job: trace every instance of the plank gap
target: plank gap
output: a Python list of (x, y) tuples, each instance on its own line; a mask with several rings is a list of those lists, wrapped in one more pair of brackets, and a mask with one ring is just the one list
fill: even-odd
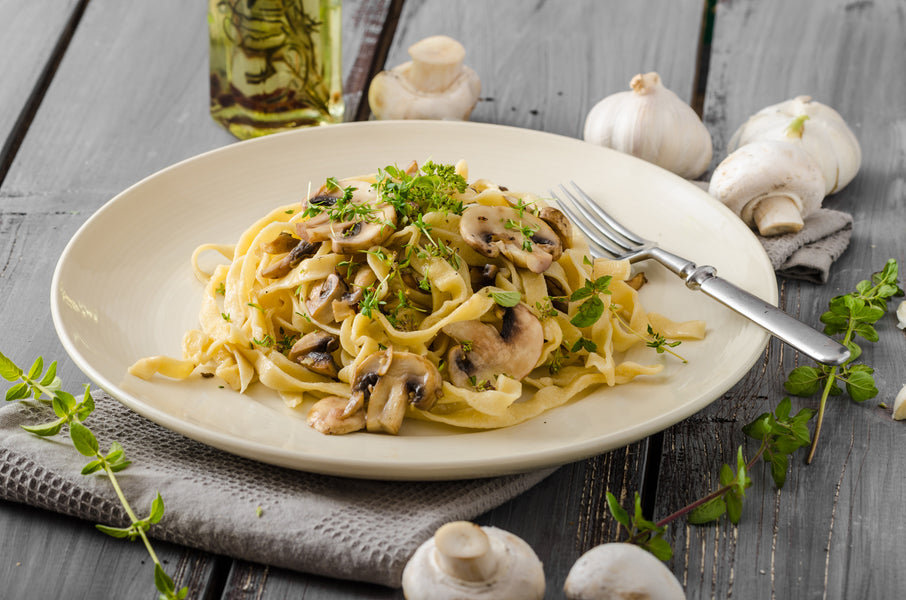
[(362, 95), (359, 101), (354, 118), (355, 121), (367, 121), (371, 114), (368, 99), (368, 88), (373, 77), (382, 70), (387, 58), (400, 18), (403, 8), (404, 0), (392, 0), (390, 4), (385, 22), (374, 50), (372, 60), (362, 88)]
[(28, 130), (58, 68), (86, 9), (89, 0), (80, 0), (63, 30), (36, 83), (28, 97), (15, 123), (0, 152), (0, 185), (1, 187)]
[(643, 515), (650, 520), (654, 520), (654, 513), (655, 509), (664, 439), (663, 432), (657, 432), (648, 438), (646, 446), (645, 457), (642, 464), (641, 487), (640, 491)]
[(711, 46), (715, 17), (717, 0), (704, 0), (703, 7), (702, 24), (695, 63), (696, 67), (693, 83), (691, 106), (700, 117), (703, 115), (703, 107), (706, 94), (711, 52)]

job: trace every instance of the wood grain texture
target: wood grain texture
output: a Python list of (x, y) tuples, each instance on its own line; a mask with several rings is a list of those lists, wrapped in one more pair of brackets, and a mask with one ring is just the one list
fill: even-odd
[[(50, 316), (49, 291), (54, 266), (66, 243), (92, 212), (129, 185), (174, 162), (236, 140), (212, 121), (208, 112), (208, 63), (205, 6), (170, 0), (158, 2), (95, 0), (89, 3), (0, 190), (0, 336), (0, 350), (19, 364), (29, 364), (38, 354), (60, 363), (58, 372), (70, 390), (77, 390), (86, 379), (66, 356), (56, 336)], [(49, 598), (66, 597), (126, 598), (155, 597), (151, 564), (142, 545), (114, 540), (97, 532), (90, 523), (0, 502), (0, 580), (4, 584), (3, 598)], [(6, 83), (13, 81), (24, 99), (34, 82), (24, 77), (29, 70), (39, 70), (75, 3), (17, 3), (0, 4), (0, 63), (7, 74), (8, 42), (22, 42), (20, 34), (34, 39), (15, 71), (0, 90), (0, 119), (16, 112), (23, 103)], [(218, 565), (227, 559), (171, 545), (155, 544), (179, 584), (189, 586), (193, 597), (205, 597), (222, 586)], [(381, 23), (387, 2), (347, 1), (344, 23), (344, 52), (351, 57), (344, 72), (350, 77), (360, 52), (367, 59), (375, 42), (375, 23)]]
[(0, 80), (4, 81), (0, 89), (0, 141), (0, 182), (8, 160), (19, 142), (16, 129), (25, 125), (30, 117), (31, 105), (40, 99), (42, 79), (52, 77), (54, 55), (65, 49), (68, 42), (67, 28), (80, 8), (81, 0), (38, 0), (31, 2), (0, 2)]
[(614, 0), (528, 3), (518, 0), (483, 2), (428, 0), (407, 0), (384, 68), (391, 68), (410, 59), (405, 51), (411, 44), (431, 35), (444, 34), (460, 41), (466, 49), (465, 63), (478, 72), (482, 82), (481, 96), (470, 120), (534, 129), (581, 138), (585, 117), (592, 105), (608, 94), (629, 89), (629, 81), (635, 74), (657, 69), (666, 85), (684, 99), (690, 100), (694, 86), (695, 65), (703, 3), (697, 0), (664, 3), (652, 0), (628, 2)]
[[(906, 431), (878, 402), (889, 404), (904, 382), (902, 364), (906, 340), (890, 314), (877, 325), (882, 339), (878, 344), (862, 343), (865, 352), (860, 361), (875, 367), (879, 396), (862, 404), (831, 398), (816, 459), (809, 467), (794, 458), (786, 486), (779, 493), (762, 467), (756, 467), (739, 528), (725, 522), (709, 527), (673, 526), (670, 533), (677, 552), (673, 571), (686, 583), (688, 598), (867, 598), (898, 597), (906, 579), (895, 557), (902, 548), (904, 527), (898, 505), (906, 489), (901, 473), (906, 464)], [(704, 114), (715, 141), (715, 163), (723, 158), (728, 137), (752, 112), (803, 93), (840, 111), (863, 145), (863, 168), (848, 188), (825, 200), (825, 206), (849, 212), (856, 218), (850, 248), (836, 263), (826, 286), (781, 280), (782, 306), (805, 321), (816, 325), (831, 296), (853, 290), (856, 283), (882, 267), (887, 258), (906, 259), (901, 233), (906, 223), (902, 206), (906, 189), (903, 184), (906, 111), (903, 61), (906, 54), (905, 4), (896, 1), (830, 2), (732, 1), (718, 2)], [(721, 462), (731, 462), (741, 443), (751, 456), (758, 446), (741, 433), (741, 427), (762, 412), (772, 410), (785, 394), (782, 384), (791, 368), (809, 362), (774, 340), (761, 363), (714, 405), (666, 432), (658, 505), (659, 518), (713, 489)], [(817, 398), (794, 399), (794, 409), (817, 406)]]

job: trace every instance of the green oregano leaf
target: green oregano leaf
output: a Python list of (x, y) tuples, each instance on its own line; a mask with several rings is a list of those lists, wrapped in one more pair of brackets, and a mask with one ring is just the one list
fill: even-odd
[(10, 359), (0, 352), (0, 376), (11, 382), (17, 380), (22, 373), (21, 369)]
[(489, 294), (495, 302), (499, 305), (507, 308), (516, 306), (523, 299), (519, 291), (496, 291)]
[(98, 449), (98, 443), (93, 433), (84, 425), (77, 421), (70, 422), (70, 436), (75, 447), (79, 452), (85, 456), (96, 456)]

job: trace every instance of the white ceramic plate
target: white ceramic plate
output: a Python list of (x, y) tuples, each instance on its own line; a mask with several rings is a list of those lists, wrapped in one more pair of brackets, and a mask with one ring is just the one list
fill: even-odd
[(739, 380), (762, 352), (769, 337), (763, 331), (702, 294), (688, 290), (680, 279), (655, 264), (644, 265), (649, 281), (640, 295), (646, 307), (681, 320), (701, 318), (708, 321), (707, 340), (680, 345), (688, 365), (647, 350), (642, 360), (665, 362), (664, 373), (615, 388), (601, 389), (521, 425), (492, 431), (467, 431), (407, 420), (398, 436), (361, 433), (343, 436), (323, 436), (306, 426), (304, 411), (287, 410), (273, 392), (257, 384), (244, 396), (219, 387), (215, 379), (178, 382), (157, 378), (148, 383), (126, 373), (137, 358), (159, 354), (179, 355), (183, 331), (196, 326), (201, 287), (192, 274), (189, 255), (203, 242), (233, 243), (249, 224), (276, 206), (302, 200), (310, 182), (316, 186), (329, 176), (350, 176), (409, 161), (468, 162), (470, 179), (487, 178), (510, 188), (544, 194), (556, 183), (573, 179), (635, 231), (698, 263), (715, 265), (721, 275), (770, 302), (777, 303), (776, 279), (766, 256), (753, 234), (730, 212), (696, 186), (640, 160), (573, 139), (534, 131), (475, 123), (427, 122), (369, 122), (302, 130), (236, 144), (189, 159), (149, 177), (116, 196), (88, 220), (69, 243), (58, 264), (52, 284), (52, 311), (56, 329), (68, 353), (90, 379), (136, 412), (165, 427), (215, 447), (261, 461), (309, 471), (363, 478), (400, 479), (457, 479), (511, 473), (570, 462), (620, 447), (663, 429), (705, 407)]

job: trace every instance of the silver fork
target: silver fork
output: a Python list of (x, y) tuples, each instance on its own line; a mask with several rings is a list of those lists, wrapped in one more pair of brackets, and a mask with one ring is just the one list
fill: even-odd
[(662, 249), (654, 242), (645, 239), (628, 230), (607, 213), (574, 182), (570, 182), (575, 193), (560, 185), (560, 193), (550, 192), (563, 211), (590, 241), (590, 249), (596, 256), (628, 260), (632, 262), (654, 259), (685, 280), (686, 286), (693, 290), (700, 290), (763, 328), (781, 340), (821, 363), (832, 365), (842, 365), (849, 357), (850, 351), (843, 345), (748, 292), (717, 276), (712, 266), (698, 266), (693, 262)]

